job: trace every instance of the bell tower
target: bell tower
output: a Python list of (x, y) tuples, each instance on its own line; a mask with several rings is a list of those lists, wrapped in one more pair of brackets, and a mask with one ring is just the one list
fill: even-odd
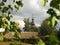
[(34, 19), (32, 14), (32, 18), (31, 25), (34, 26), (35, 24), (34, 23)]

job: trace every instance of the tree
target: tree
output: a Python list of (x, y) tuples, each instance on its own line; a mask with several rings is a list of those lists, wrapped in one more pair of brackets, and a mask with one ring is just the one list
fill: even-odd
[(52, 27), (56, 27), (57, 23), (56, 19), (60, 20), (58, 19), (60, 19), (60, 15), (59, 17), (54, 10), (55, 9), (49, 8), (51, 9), (48, 9), (47, 13), (51, 15), (50, 16), (48, 20), (48, 22)]
[[(15, 8), (16, 9), (18, 8), (19, 9), (19, 7), (22, 7), (23, 5), (21, 0), (17, 1), (17, 0), (11, 0), (12, 2), (15, 3), (15, 4), (13, 4), (13, 7), (12, 4), (8, 4), (7, 7), (5, 3), (7, 2), (7, 0), (1, 0), (1, 2), (0, 2), (0, 10), (2, 14), (2, 16), (0, 16), (0, 20), (1, 22), (0, 22), (0, 29), (1, 27), (6, 28), (7, 24), (9, 25), (8, 22), (10, 22), (10, 18), (12, 17), (10, 14), (12, 10)], [(3, 25), (6, 25), (3, 27)], [(8, 27), (10, 28), (9, 26)], [(7, 13), (9, 13), (7, 14)], [(15, 5), (16, 4), (16, 5)]]
[(24, 29), (23, 27), (24, 31), (33, 32), (38, 32), (38, 30), (39, 28), (35, 26), (34, 21), (34, 19), (32, 19), (31, 23), (28, 18), (27, 20), (26, 18), (24, 19), (25, 25)]
[[(60, 14), (57, 14), (56, 10), (58, 10), (60, 12), (60, 0), (51, 0), (51, 2), (50, 2), (50, 7), (47, 12), (51, 16), (47, 19), (47, 23), (51, 28), (56, 28), (57, 22), (56, 19), (60, 20)], [(57, 44), (58, 43), (58, 39), (55, 34), (52, 34), (48, 36), (48, 38), (46, 39), (47, 40), (47, 42), (45, 41), (45, 43), (48, 43), (47, 45), (59, 45)], [(43, 25), (43, 27), (45, 26), (46, 28), (44, 28), (44, 32), (43, 32), (43, 30), (42, 31), (43, 34), (45, 34), (44, 32), (46, 32), (47, 30), (48, 29), (49, 32), (49, 29), (47, 28), (49, 26)], [(43, 0), (44, 4), (44, 6), (48, 3), (48, 0)], [(58, 31), (58, 34), (59, 34), (59, 31)], [(45, 23), (45, 22), (44, 23)], [(43, 28), (42, 28), (43, 29)], [(46, 29), (46, 30), (45, 30)], [(51, 30), (51, 29), (50, 29)], [(54, 29), (53, 29), (54, 30)], [(59, 36), (59, 35), (58, 36)]]
[(24, 18), (26, 19), (24, 19), (25, 26), (24, 29), (23, 27), (24, 31), (29, 31), (30, 29), (30, 24), (29, 19)]
[(55, 34), (56, 30), (56, 29), (52, 27), (48, 24), (48, 19), (50, 18), (48, 18), (44, 20), (41, 25), (39, 32), (40, 35), (43, 36), (53, 34)]
[(57, 32), (57, 36), (60, 41), (60, 28)]
[[(10, 20), (12, 16), (11, 13), (12, 10), (13, 12), (14, 8), (17, 12), (20, 8), (21, 7), (23, 6), (22, 0), (17, 1), (19, 0), (10, 0), (8, 1), (11, 1), (10, 4), (6, 5), (6, 4), (8, 0), (4, 0), (1, 0), (0, 3), (0, 13), (3, 13), (1, 14), (0, 15), (1, 15), (0, 18), (0, 28), (4, 28), (5, 30), (4, 34), (3, 32), (4, 35), (14, 29), (14, 31), (18, 38), (20, 36), (18, 36), (21, 31), (20, 30), (19, 32), (20, 28), (18, 28), (18, 23), (14, 22), (11, 22)], [(12, 24), (13, 23), (15, 24)]]
[[(50, 14), (50, 18), (48, 22), (50, 24), (51, 24), (52, 27), (55, 27), (57, 23), (58, 22), (54, 19), (56, 19), (60, 20), (60, 14), (57, 14), (55, 9), (57, 9), (59, 12), (60, 8), (60, 4), (59, 6), (60, 2), (60, 0), (52, 0), (50, 3), (50, 7), (52, 7), (48, 9), (47, 13)], [(46, 5), (47, 1), (45, 0), (43, 0), (45, 5)]]
[[(10, 4), (9, 4), (6, 6), (6, 2), (7, 2), (7, 0), (1, 0), (1, 2), (0, 2), (0, 10), (2, 13), (7, 13), (10, 14), (12, 10), (14, 10), (15, 7), (16, 11), (19, 10), (19, 7), (22, 7), (24, 5), (22, 4), (22, 0), (17, 1), (17, 0), (10, 0), (11, 1)], [(13, 3), (12, 2), (13, 2)], [(12, 3), (12, 4), (11, 4)], [(13, 4), (13, 5), (12, 5)]]
[(14, 22), (10, 21), (10, 31), (15, 32), (21, 32), (19, 25), (19, 22)]

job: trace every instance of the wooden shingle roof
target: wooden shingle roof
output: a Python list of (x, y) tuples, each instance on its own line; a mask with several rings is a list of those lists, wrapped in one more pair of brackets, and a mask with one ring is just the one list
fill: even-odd
[[(20, 39), (33, 39), (31, 38), (36, 39), (38, 38), (38, 32), (22, 32), (21, 31), (20, 36), (21, 34)], [(14, 32), (10, 32), (8, 33), (3, 37), (10, 39), (14, 39), (16, 37), (13, 36)]]
[(34, 39), (38, 38), (38, 32), (21, 32), (21, 39), (30, 39), (34, 38)]

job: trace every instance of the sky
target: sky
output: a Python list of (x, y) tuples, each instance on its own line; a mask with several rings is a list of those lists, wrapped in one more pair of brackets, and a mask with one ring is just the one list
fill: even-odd
[(44, 7), (41, 2), (41, 0), (24, 0), (22, 1), (23, 3), (23, 7), (18, 10), (20, 11), (16, 12), (14, 11), (12, 12), (13, 16), (12, 20), (14, 21), (18, 21), (20, 23), (20, 27), (24, 27), (24, 24), (23, 19), (25, 18), (29, 18), (31, 20), (33, 16), (34, 20), (34, 21), (36, 25), (36, 26), (40, 26), (43, 21), (44, 20), (48, 17), (50, 16), (45, 12), (50, 8), (48, 7), (50, 7), (48, 2), (47, 5)]
[[(50, 8), (49, 4), (51, 0), (48, 0), (49, 1), (46, 6), (43, 6), (41, 0), (22, 0), (22, 3), (23, 3), (23, 7), (18, 10), (17, 12), (15, 10), (14, 11), (12, 11), (13, 18), (10, 20), (19, 22), (21, 24), (19, 25), (22, 28), (24, 27), (25, 24), (23, 20), (24, 20), (24, 18), (29, 18), (31, 22), (32, 17), (34, 18), (34, 22), (35, 22), (36, 26), (40, 26), (43, 21), (44, 20), (49, 17), (49, 14), (46, 13), (46, 11)], [(60, 25), (59, 25), (60, 23), (58, 23), (57, 27), (60, 27)], [(8, 3), (9, 1), (7, 3), (6, 5), (10, 4), (10, 3)], [(58, 21), (59, 22), (59, 21)]]

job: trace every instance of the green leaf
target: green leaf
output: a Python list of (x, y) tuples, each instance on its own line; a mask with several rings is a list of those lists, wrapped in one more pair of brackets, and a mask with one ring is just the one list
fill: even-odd
[(2, 2), (1, 1), (0, 6), (4, 6), (4, 3)]
[(4, 37), (2, 36), (0, 36), (0, 41), (3, 41), (4, 39)]
[(0, 11), (2, 8), (3, 7), (0, 7)]
[(56, 17), (54, 16), (53, 15), (52, 22), (52, 27), (55, 27), (55, 21)]
[(20, 5), (21, 1), (16, 1), (16, 4), (19, 5)]
[(3, 0), (1, 1), (6, 2), (8, 0)]
[(52, 16), (56, 16), (57, 15), (55, 11), (51, 8), (49, 9), (48, 9), (47, 13), (51, 15)]
[(44, 41), (40, 39), (38, 43), (38, 45), (45, 45), (45, 43), (43, 42)]
[(49, 38), (49, 42), (54, 45), (54, 44), (58, 43), (58, 38), (54, 35), (50, 35)]
[(59, 10), (60, 10), (60, 0), (52, 0), (50, 4), (50, 6)]
[(11, 5), (8, 5), (9, 8), (11, 8)]
[(15, 0), (12, 1), (15, 2)]
[(13, 7), (10, 5), (8, 5), (8, 8), (12, 10), (13, 10)]
[(44, 6), (47, 4), (48, 0), (42, 0), (43, 7)]
[(19, 7), (15, 5), (16, 11), (20, 10), (19, 9)]
[(21, 1), (16, 1), (16, 3), (17, 5), (22, 7), (23, 5)]
[(8, 15), (12, 13), (10, 12), (9, 10)]
[(60, 16), (56, 16), (57, 19), (60, 20)]
[(55, 27), (57, 25), (57, 21), (55, 19)]
[(7, 12), (9, 8), (8, 7), (4, 7), (2, 11), (2, 13)]
[(1, 18), (2, 16), (2, 18), (6, 18), (6, 14), (2, 14)]

